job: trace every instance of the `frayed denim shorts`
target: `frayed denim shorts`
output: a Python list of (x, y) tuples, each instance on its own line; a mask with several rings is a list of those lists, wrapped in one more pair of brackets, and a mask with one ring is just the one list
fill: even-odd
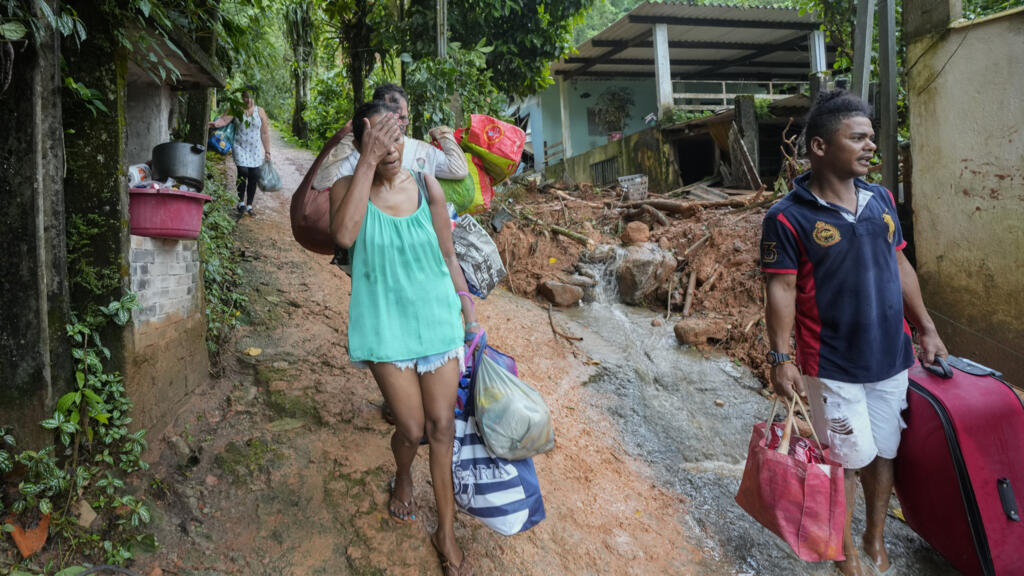
[[(449, 351), (406, 360), (388, 362), (403, 371), (407, 369), (414, 368), (418, 374), (433, 373), (453, 358), (457, 358), (459, 366), (459, 375), (465, 373), (465, 347), (461, 346), (457, 348)], [(370, 363), (362, 361), (356, 361), (352, 364), (362, 368), (369, 368)]]

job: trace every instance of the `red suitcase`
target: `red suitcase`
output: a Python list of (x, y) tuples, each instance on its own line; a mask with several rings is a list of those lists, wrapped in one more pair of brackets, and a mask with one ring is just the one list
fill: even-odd
[(1001, 374), (965, 359), (950, 357), (949, 362), (925, 368), (916, 364), (909, 372), (908, 410), (903, 414), (908, 427), (903, 433), (895, 466), (896, 490), (907, 524), (965, 575), (1024, 575), (1024, 525), (1019, 514), (1019, 495), (1024, 495), (1024, 404), (1009, 386), (999, 379)]

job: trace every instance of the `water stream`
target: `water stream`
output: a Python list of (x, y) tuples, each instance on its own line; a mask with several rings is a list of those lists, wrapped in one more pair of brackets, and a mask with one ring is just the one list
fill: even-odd
[[(615, 248), (613, 254), (605, 253), (602, 262), (580, 263), (580, 272), (599, 282), (587, 291), (587, 303), (562, 315), (572, 333), (584, 337), (578, 346), (592, 358), (602, 362), (588, 386), (592, 401), (609, 414), (617, 424), (627, 452), (649, 463), (658, 485), (687, 497), (687, 514), (678, 520), (704, 554), (703, 572), (709, 574), (833, 574), (830, 564), (807, 564), (796, 558), (780, 540), (750, 518), (734, 501), (743, 470), (753, 424), (766, 418), (772, 404), (758, 393), (762, 385), (746, 367), (732, 363), (725, 355), (704, 353), (678, 344), (672, 328), (678, 317), (667, 320), (659, 313), (619, 303), (615, 271), (622, 258), (622, 248)], [(900, 574), (940, 575), (956, 573), (951, 566), (902, 523), (890, 517), (886, 531), (891, 557)], [(854, 534), (863, 530), (863, 504), (855, 513)]]

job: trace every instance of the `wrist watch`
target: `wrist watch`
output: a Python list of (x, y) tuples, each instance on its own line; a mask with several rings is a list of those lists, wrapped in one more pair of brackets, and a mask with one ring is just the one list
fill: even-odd
[(771, 367), (775, 367), (785, 363), (792, 363), (793, 361), (792, 357), (788, 354), (770, 350), (767, 354), (767, 361)]

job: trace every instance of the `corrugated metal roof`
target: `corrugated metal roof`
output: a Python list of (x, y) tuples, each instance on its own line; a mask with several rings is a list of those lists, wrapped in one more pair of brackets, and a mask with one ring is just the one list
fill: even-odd
[(766, 6), (699, 5), (671, 1), (667, 2), (645, 2), (578, 47), (577, 54), (551, 64), (552, 73), (568, 77), (598, 77), (621, 73), (633, 76), (654, 75), (653, 24), (664, 21), (667, 25), (670, 55), (672, 73), (681, 78), (701, 71), (714, 69), (715, 78), (741, 80), (752, 76), (790, 78), (810, 70), (806, 43), (809, 32), (822, 24), (812, 13), (802, 14), (795, 8)]

